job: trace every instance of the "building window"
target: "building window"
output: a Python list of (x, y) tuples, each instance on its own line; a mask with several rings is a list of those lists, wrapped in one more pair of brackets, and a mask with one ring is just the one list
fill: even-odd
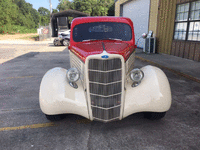
[(177, 5), (176, 16), (175, 24), (174, 39), (177, 40), (183, 40), (196, 41), (200, 41), (200, 0), (194, 2)]

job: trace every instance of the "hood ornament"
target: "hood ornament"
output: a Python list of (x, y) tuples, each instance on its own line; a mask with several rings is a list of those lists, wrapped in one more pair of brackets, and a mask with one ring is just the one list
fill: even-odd
[(109, 58), (108, 53), (106, 52), (104, 43), (102, 41), (103, 51), (101, 54), (103, 55), (100, 57), (105, 58)]

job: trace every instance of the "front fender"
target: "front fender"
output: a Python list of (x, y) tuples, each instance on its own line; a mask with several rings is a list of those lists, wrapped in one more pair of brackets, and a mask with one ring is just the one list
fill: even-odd
[(144, 77), (140, 84), (136, 87), (131, 87), (132, 83), (128, 83), (126, 87), (125, 99), (125, 103), (123, 117), (126, 117), (134, 113), (139, 112), (149, 111), (152, 112), (165, 112), (170, 109), (171, 103), (171, 91), (170, 86), (168, 80), (166, 76), (162, 70), (156, 67), (148, 65), (140, 69), (144, 72)]
[(89, 118), (88, 111), (85, 94), (80, 80), (76, 82), (78, 86), (78, 88), (76, 89), (70, 86), (66, 78), (66, 71), (68, 70), (61, 68), (57, 67), (48, 71), (44, 76), (42, 80), (40, 85), (39, 98), (40, 107), (43, 112), (44, 113), (50, 115), (63, 114), (67, 113), (80, 115)]

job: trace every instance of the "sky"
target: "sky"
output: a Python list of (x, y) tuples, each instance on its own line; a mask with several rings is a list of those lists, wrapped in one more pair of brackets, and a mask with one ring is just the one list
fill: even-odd
[[(24, 0), (27, 2), (33, 5), (33, 9), (34, 7), (37, 11), (39, 7), (43, 7), (49, 9), (50, 9), (49, 0)], [(59, 2), (58, 0), (51, 0), (53, 10), (54, 8), (55, 10)]]

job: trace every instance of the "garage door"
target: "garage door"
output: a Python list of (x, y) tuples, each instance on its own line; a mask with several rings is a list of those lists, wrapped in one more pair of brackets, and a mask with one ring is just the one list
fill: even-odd
[[(150, 0), (134, 0), (124, 4), (123, 7), (123, 14), (122, 12), (123, 17), (127, 17), (131, 19), (132, 20), (134, 25), (135, 39), (137, 46), (143, 48), (144, 43), (144, 39), (142, 39), (139, 37), (141, 37), (142, 33), (148, 33), (149, 14), (149, 10)], [(140, 40), (138, 41), (139, 38), (140, 38)], [(138, 42), (138, 44), (137, 45), (137, 40)]]

